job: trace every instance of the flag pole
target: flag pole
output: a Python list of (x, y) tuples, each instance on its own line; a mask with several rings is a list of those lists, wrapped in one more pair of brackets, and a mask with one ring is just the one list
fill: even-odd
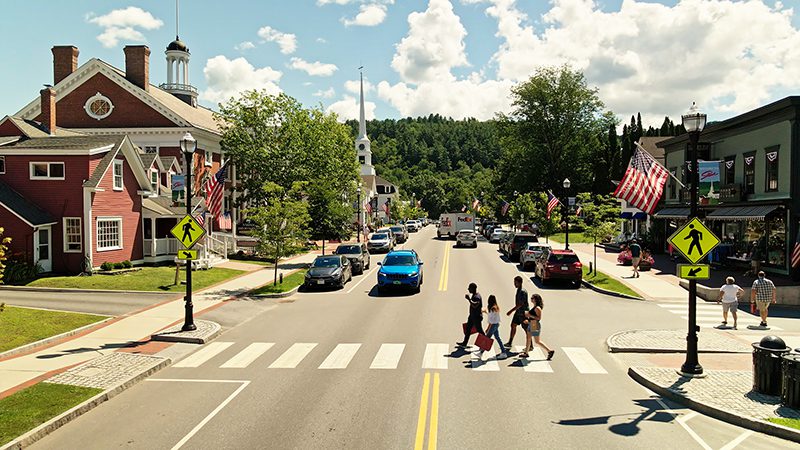
[[(683, 188), (685, 189), (687, 187), (677, 178), (678, 177), (674, 174), (663, 165), (659, 162), (653, 158), (653, 161), (660, 166), (665, 169), (665, 170), (669, 175), (672, 178)], [(639, 142), (634, 142), (638, 150), (647, 153), (647, 151), (643, 148)], [(630, 160), (629, 162), (629, 167), (630, 165)]]

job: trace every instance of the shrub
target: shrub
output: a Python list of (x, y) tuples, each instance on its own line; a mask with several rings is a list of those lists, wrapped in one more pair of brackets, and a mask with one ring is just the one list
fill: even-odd
[(132, 268), (132, 264), (131, 261), (127, 260), (123, 261), (122, 261), (121, 265), (122, 263), (123, 268)]
[(22, 257), (9, 259), (5, 264), (3, 282), (4, 284), (15, 285), (24, 285), (36, 278), (42, 269), (40, 265), (31, 263), (23, 258)]
[(115, 262), (117, 263), (113, 263), (113, 268), (116, 269), (123, 269), (125, 267), (123, 263), (121, 262)]
[(101, 264), (100, 268), (104, 271), (109, 271), (113, 269), (114, 269), (114, 264), (109, 262), (105, 262)]

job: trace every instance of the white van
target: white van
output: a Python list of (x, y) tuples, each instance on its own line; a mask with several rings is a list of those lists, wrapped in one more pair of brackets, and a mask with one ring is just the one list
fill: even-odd
[(440, 238), (446, 236), (449, 238), (455, 237), (459, 231), (465, 230), (474, 231), (474, 218), (472, 214), (464, 213), (445, 213), (440, 216), (439, 223), (439, 227), (437, 231), (437, 237)]

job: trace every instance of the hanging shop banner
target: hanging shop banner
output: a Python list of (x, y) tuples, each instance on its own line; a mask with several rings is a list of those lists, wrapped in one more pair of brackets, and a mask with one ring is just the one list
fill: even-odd
[(719, 183), (721, 179), (720, 172), (720, 161), (699, 161), (700, 177), (700, 183), (709, 182), (715, 182)]
[(174, 203), (185, 202), (185, 175), (173, 175), (171, 179), (171, 184), (172, 200)]
[(721, 161), (701, 161), (698, 163), (699, 175), (699, 182), (698, 189), (699, 203), (703, 205), (714, 205), (719, 203), (720, 194), (719, 192), (721, 184)]

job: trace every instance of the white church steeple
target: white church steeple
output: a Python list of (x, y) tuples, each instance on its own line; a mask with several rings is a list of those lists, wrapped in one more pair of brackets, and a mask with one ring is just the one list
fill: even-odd
[[(375, 169), (372, 165), (371, 156), (370, 141), (367, 135), (366, 128), (365, 110), (364, 101), (363, 74), (360, 71), (360, 108), (359, 129), (359, 133), (355, 143), (358, 158), (360, 166), (360, 171), (362, 176), (371, 175), (376, 175)], [(362, 65), (359, 69), (363, 69)]]

